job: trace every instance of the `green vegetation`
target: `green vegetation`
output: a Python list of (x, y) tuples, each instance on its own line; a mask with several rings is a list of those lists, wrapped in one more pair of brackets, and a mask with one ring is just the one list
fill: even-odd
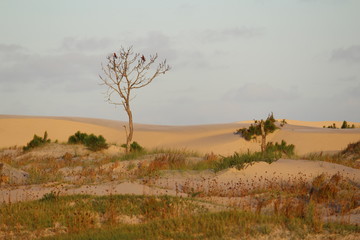
[(50, 191), (52, 192), (44, 194), (42, 198), (41, 197), (40, 201), (54, 201), (58, 199), (59, 197), (59, 193), (61, 192)]
[[(163, 196), (110, 195), (101, 197), (85, 195), (59, 196), (55, 193), (46, 194), (41, 200), (0, 205), (0, 225), (5, 229), (20, 237), (35, 235), (39, 237), (49, 236), (49, 231), (53, 235), (45, 239), (232, 239), (237, 238), (254, 239), (266, 234), (270, 238), (276, 238), (276, 234), (283, 234), (292, 239), (303, 239), (314, 234), (351, 234), (356, 235), (360, 233), (360, 226), (343, 223), (325, 223), (321, 220), (319, 206), (328, 206), (336, 210), (338, 206), (328, 205), (341, 198), (345, 200), (341, 206), (344, 212), (357, 205), (350, 205), (356, 203), (356, 199), (352, 198), (355, 188), (337, 174), (328, 179), (321, 174), (308, 185), (303, 182), (294, 182), (293, 186), (282, 185), (277, 191), (281, 196), (277, 194), (264, 195), (260, 198), (250, 194), (251, 202), (255, 203), (255, 206), (240, 207), (234, 206), (215, 212), (211, 211), (211, 203), (204, 204), (201, 198), (191, 198)], [(214, 193), (210, 189), (209, 193)]]
[(266, 151), (268, 154), (271, 153), (275, 155), (277, 155), (278, 158), (282, 157), (286, 157), (290, 158), (294, 156), (295, 145), (291, 144), (287, 145), (286, 141), (282, 140), (280, 144), (276, 142), (274, 145), (272, 142), (269, 142), (266, 147)]
[[(218, 183), (213, 178), (197, 181), (187, 180), (176, 187), (176, 194), (187, 194), (188, 197), (116, 195), (110, 194), (102, 197), (85, 195), (62, 196), (60, 191), (49, 191), (36, 201), (13, 203), (0, 203), (0, 234), (10, 234), (16, 239), (49, 237), (47, 239), (238, 239), (256, 239), (264, 235), (271, 240), (281, 235), (289, 239), (311, 239), (315, 234), (356, 235), (360, 233), (360, 227), (347, 223), (325, 222), (322, 218), (328, 214), (347, 217), (360, 203), (359, 187), (355, 183), (338, 174), (332, 176), (320, 175), (309, 181), (295, 177), (280, 183), (276, 178), (267, 177), (249, 183), (241, 182)], [(81, 178), (72, 181), (77, 184), (109, 182), (117, 174), (116, 180), (132, 179), (147, 182), (149, 187), (161, 176), (160, 172), (168, 170), (206, 170), (211, 169), (217, 171), (232, 167), (240, 169), (260, 161), (271, 163), (281, 157), (293, 157), (295, 146), (282, 141), (281, 143), (268, 143), (264, 152), (247, 153), (243, 154), (236, 153), (225, 158), (212, 153), (202, 156), (197, 153), (184, 150), (157, 149), (150, 151), (135, 151), (128, 154), (119, 154), (116, 159), (101, 153), (85, 151), (82, 155), (76, 154), (76, 148), (85, 150), (83, 146), (51, 144), (67, 152), (59, 157), (34, 157), (21, 153), (23, 157), (17, 162), (4, 155), (0, 162), (15, 163), (29, 169), (31, 183), (43, 183), (62, 180), (56, 177), (59, 169), (71, 166), (81, 166), (82, 170), (75, 174)], [(339, 159), (358, 159), (360, 155), (360, 142), (351, 144), (339, 154)], [(118, 174), (111, 170), (118, 167), (126, 171)], [(221, 199), (222, 203), (212, 202), (212, 198)]]
[(353, 123), (351, 126), (347, 123), (348, 122), (344, 120), (342, 124), (341, 129), (351, 128), (355, 128), (355, 126)]
[(108, 146), (105, 139), (102, 135), (97, 136), (93, 134), (90, 134), (89, 136), (85, 138), (85, 145), (89, 150), (94, 151), (98, 151), (103, 149), (107, 149), (108, 147)]
[(26, 151), (37, 147), (42, 146), (46, 144), (51, 142), (51, 141), (48, 137), (47, 131), (44, 132), (44, 137), (40, 137), (36, 135), (34, 135), (32, 140), (28, 143), (27, 144), (27, 145), (23, 147), (23, 150)]
[(294, 155), (294, 150), (295, 146), (291, 144), (289, 146), (283, 139), (281, 144), (269, 142), (267, 145), (265, 152), (259, 152), (240, 154), (236, 152), (233, 155), (225, 157), (222, 157), (222, 159), (216, 163), (215, 171), (218, 171), (233, 167), (235, 167), (240, 170), (244, 168), (257, 162), (264, 162), (271, 163), (277, 160), (283, 156), (289, 157)]
[(88, 134), (84, 133), (79, 132), (81, 131), (77, 131), (74, 135), (70, 136), (68, 140), (68, 144), (85, 144), (85, 140), (88, 136)]
[[(347, 123), (348, 122), (344, 120), (341, 126), (341, 129), (354, 128), (355, 128), (355, 125), (354, 124), (350, 125)], [(326, 128), (337, 129), (337, 127), (335, 123), (333, 123), (333, 124), (326, 127), (327, 126), (323, 126), (323, 128)]]
[[(171, 219), (153, 221), (147, 224), (133, 225), (126, 225), (116, 228), (101, 230), (94, 230), (77, 234), (66, 235), (48, 239), (70, 239), (74, 240), (81, 239), (138, 239), (256, 239), (261, 236), (274, 234), (274, 238), (276, 238), (275, 229), (282, 231), (281, 234), (285, 235), (287, 230), (291, 232), (287, 235), (292, 239), (301, 239), (305, 236), (318, 233), (311, 228), (307, 229), (308, 226), (304, 220), (297, 218), (289, 218), (259, 215), (253, 213), (238, 211), (222, 211), (224, 212), (202, 214), (198, 216), (188, 216)], [(337, 225), (333, 224), (325, 224), (323, 232), (332, 234), (335, 233), (345, 234), (354, 233), (354, 235), (360, 232), (359, 227), (353, 226), (346, 224)]]
[[(131, 143), (130, 146), (130, 152), (141, 152), (145, 150), (142, 146), (135, 141)], [(120, 146), (126, 149), (127, 145), (125, 144), (123, 144)]]
[(111, 226), (115, 227), (124, 224), (123, 219), (135, 221), (135, 223), (146, 223), (155, 220), (171, 218), (207, 212), (203, 207), (187, 199), (167, 196), (161, 196), (157, 197), (153, 196), (114, 195), (99, 197), (85, 195), (59, 196), (55, 193), (47, 193), (41, 200), (0, 205), (0, 226), (6, 226), (8, 231), (16, 231), (19, 225), (23, 230), (34, 231), (53, 227), (57, 225), (61, 228), (66, 228), (69, 233), (75, 233), (82, 232), (88, 229), (103, 227), (107, 228)]
[(263, 162), (271, 163), (276, 160), (273, 156), (269, 156), (260, 152), (241, 154), (235, 152), (233, 155), (225, 157), (222, 158), (216, 165), (215, 171), (219, 171), (233, 167), (235, 167), (239, 170), (242, 169), (247, 166), (250, 165), (254, 164), (256, 162), (265, 161)]
[(105, 138), (101, 135), (97, 136), (93, 134), (87, 135), (89, 134), (78, 132), (77, 132), (73, 135), (69, 137), (68, 142), (70, 144), (84, 144), (89, 150), (93, 151), (97, 151), (108, 148), (108, 144), (106, 142)]
[(275, 123), (276, 121), (272, 113), (271, 113), (264, 122), (263, 120), (257, 121), (259, 120), (254, 120), (254, 124), (252, 124), (247, 128), (243, 128), (236, 130), (235, 134), (240, 134), (243, 138), (244, 136), (245, 140), (249, 141), (252, 139), (256, 138), (256, 136), (258, 136), (262, 135), (261, 125), (263, 121), (264, 129), (266, 135), (275, 131), (279, 127), (276, 127)]
[[(269, 134), (274, 132), (278, 128), (275, 124), (276, 121), (273, 115), (273, 113), (272, 113), (270, 114), (269, 114), (266, 120), (262, 120), (258, 121), (259, 120), (254, 120), (254, 124), (252, 124), (247, 128), (243, 128), (236, 130), (235, 134), (240, 134), (243, 138), (244, 136), (245, 140), (249, 141), (252, 139), (256, 139), (256, 137), (261, 135), (261, 150), (263, 153), (266, 149), (266, 136)], [(282, 127), (286, 124), (285, 118), (280, 124), (281, 128)]]

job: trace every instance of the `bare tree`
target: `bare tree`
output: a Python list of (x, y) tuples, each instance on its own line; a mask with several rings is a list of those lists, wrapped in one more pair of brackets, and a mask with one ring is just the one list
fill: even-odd
[[(99, 75), (102, 81), (101, 85), (105, 85), (107, 88), (106, 96), (109, 103), (116, 105), (122, 105), (128, 116), (128, 126), (125, 126), (126, 142), (126, 152), (130, 152), (130, 145), (132, 141), (134, 129), (133, 124), (133, 117), (130, 104), (132, 97), (132, 90), (142, 88), (151, 83), (154, 79), (170, 70), (170, 67), (165, 60), (159, 63), (155, 67), (154, 65), (158, 57), (158, 54), (151, 55), (147, 60), (143, 54), (135, 53), (134, 54), (132, 46), (126, 49), (122, 47), (119, 51), (108, 56), (107, 59), (107, 63), (104, 67), (102, 63), (102, 68), (104, 75)], [(113, 98), (117, 98), (114, 101)]]

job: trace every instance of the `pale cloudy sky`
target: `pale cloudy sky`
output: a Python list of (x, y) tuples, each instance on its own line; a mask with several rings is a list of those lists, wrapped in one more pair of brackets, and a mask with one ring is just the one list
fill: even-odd
[(105, 101), (105, 88), (100, 86), (101, 63), (106, 61), (106, 56), (124, 46), (133, 45), (135, 51), (147, 54), (158, 52), (160, 60), (166, 58), (172, 67), (171, 71), (157, 79), (148, 87), (138, 90), (132, 103), (134, 111), (134, 121), (140, 123), (177, 125), (231, 122), (265, 117), (271, 111), (279, 118), (315, 121), (326, 120), (360, 121), (360, 0), (222, 0), (136, 0), (0, 0), (0, 114), (59, 116), (76, 116), (126, 120), (126, 113), (120, 108), (116, 109)]

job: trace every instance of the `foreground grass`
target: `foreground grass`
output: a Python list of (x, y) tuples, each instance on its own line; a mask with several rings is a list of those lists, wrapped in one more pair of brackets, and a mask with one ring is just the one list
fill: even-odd
[[(304, 220), (253, 214), (253, 213), (237, 211), (226, 211), (222, 212), (202, 214), (197, 216), (190, 216), (171, 219), (153, 221), (149, 223), (137, 225), (125, 225), (115, 228), (96, 230), (75, 234), (70, 234), (47, 238), (48, 239), (57, 239), (61, 240), (68, 239), (99, 239), (173, 239), (243, 239), (256, 238), (263, 235), (277, 235), (291, 239), (303, 239), (309, 235), (319, 234), (319, 232), (313, 230)], [(325, 224), (322, 234), (332, 234), (347, 235), (360, 233), (360, 227), (343, 224)]]
[(4, 203), (0, 205), (0, 239), (2, 234), (6, 236), (12, 235), (19, 237), (28, 234), (36, 234), (37, 237), (46, 235), (50, 229), (53, 234), (66, 233), (70, 234), (81, 233), (93, 229), (103, 228), (110, 229), (131, 223), (138, 224), (143, 224), (160, 219), (176, 218), (176, 217), (203, 213), (208, 211), (190, 200), (181, 198), (165, 196), (157, 197), (151, 196), (115, 195), (99, 197), (84, 195), (62, 196), (64, 197), (57, 196), (56, 193), (45, 194), (41, 200), (8, 204)]
[(360, 233), (360, 227), (343, 223), (337, 223), (325, 224), (317, 218), (312, 209), (308, 209), (307, 214), (301, 216), (287, 215), (280, 212), (276, 214), (264, 214), (247, 211), (243, 211), (238, 208), (231, 208), (225, 211), (211, 212), (207, 209), (198, 200), (175, 197), (164, 196), (158, 197), (150, 196), (116, 195), (97, 197), (85, 195), (78, 195), (61, 197), (54, 194), (47, 194), (41, 200), (35, 201), (0, 205), (0, 234), (20, 239), (24, 236), (28, 239), (44, 237), (48, 239), (223, 239), (256, 237), (262, 235), (269, 235), (279, 232), (286, 233), (294, 239), (302, 239), (310, 234), (343, 234), (343, 235)]
[(283, 218), (274, 218), (267, 216), (258, 216), (250, 213), (234, 211), (228, 211), (216, 213), (207, 213), (199, 215), (157, 220), (148, 223), (137, 225), (125, 225), (117, 228), (93, 231), (79, 234), (59, 236), (51, 239), (220, 239), (233, 236), (252, 236), (269, 233), (275, 226), (284, 222)]

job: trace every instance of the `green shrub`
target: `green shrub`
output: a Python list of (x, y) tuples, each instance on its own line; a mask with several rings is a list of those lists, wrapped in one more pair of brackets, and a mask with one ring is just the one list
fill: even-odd
[(51, 191), (50, 193), (45, 193), (41, 199), (39, 200), (42, 201), (54, 201), (58, 199), (59, 198), (59, 194), (60, 192)]
[(268, 143), (265, 152), (259, 152), (240, 154), (236, 152), (232, 155), (227, 157), (223, 157), (220, 161), (215, 163), (215, 171), (218, 171), (233, 167), (237, 168), (239, 170), (245, 168), (249, 165), (251, 165), (256, 162), (261, 162), (261, 161), (269, 163), (269, 164), (281, 158), (284, 154), (288, 157), (294, 155), (294, 151), (295, 147), (293, 144), (288, 145), (283, 139), (280, 144), (278, 143), (273, 144), (272, 141)]
[(290, 157), (294, 155), (294, 151), (295, 147), (293, 144), (287, 145), (287, 144), (283, 139), (280, 144), (276, 142), (274, 145), (272, 142), (269, 142), (266, 147), (266, 151), (269, 155), (270, 152), (274, 152), (280, 155), (281, 158), (283, 155), (287, 155), (285, 156)]
[[(144, 151), (144, 148), (139, 144), (135, 141), (131, 143), (130, 146), (130, 152), (140, 152)], [(121, 147), (126, 148), (126, 144), (122, 144)]]
[(241, 154), (236, 152), (232, 155), (227, 157), (223, 157), (216, 165), (214, 170), (217, 172), (228, 168), (234, 167), (238, 169), (239, 170), (244, 168), (257, 162), (263, 161), (269, 163), (269, 164), (278, 159), (274, 154), (270, 154), (259, 152)]
[(108, 146), (105, 139), (102, 135), (97, 136), (93, 134), (88, 135), (88, 134), (77, 131), (75, 134), (69, 137), (68, 142), (70, 144), (84, 144), (89, 150), (93, 151), (97, 151), (108, 148)]
[(45, 131), (44, 136), (43, 138), (36, 135), (34, 135), (32, 140), (28, 143), (27, 142), (27, 146), (24, 146), (23, 149), (25, 151), (30, 150), (30, 149), (44, 145), (47, 143), (50, 143), (51, 141), (48, 137), (47, 131)]
[[(332, 125), (326, 126), (328, 127), (326, 128), (335, 129), (337, 128), (335, 123), (334, 123)], [(322, 127), (325, 128), (325, 126)]]
[(79, 132), (81, 131), (77, 131), (75, 134), (69, 137), (68, 142), (70, 144), (85, 144), (85, 140), (88, 136), (88, 134), (84, 133)]
[(92, 151), (98, 151), (103, 149), (107, 149), (108, 147), (108, 146), (105, 139), (102, 135), (97, 136), (93, 134), (91, 134), (86, 137), (85, 137), (84, 141), (85, 141), (84, 143), (87, 148)]
[(344, 120), (341, 127), (342, 129), (351, 128), (355, 128), (355, 125), (354, 124), (350, 125), (347, 123), (348, 122)]

